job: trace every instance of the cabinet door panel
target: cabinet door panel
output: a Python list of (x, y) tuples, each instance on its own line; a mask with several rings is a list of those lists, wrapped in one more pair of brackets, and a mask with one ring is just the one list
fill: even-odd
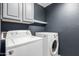
[(34, 4), (30, 3), (24, 3), (23, 6), (23, 21), (33, 21), (34, 17)]
[[(15, 17), (18, 17), (19, 16), (18, 11), (19, 11), (18, 8), (19, 10), (19, 5), (15, 3), (13, 4), (7, 4), (7, 15)], [(12, 8), (12, 6), (13, 6), (13, 7)], [(16, 12), (15, 13), (15, 11), (16, 11)]]
[(20, 3), (4, 3), (3, 6), (3, 18), (13, 19), (18, 20), (22, 19), (22, 4)]

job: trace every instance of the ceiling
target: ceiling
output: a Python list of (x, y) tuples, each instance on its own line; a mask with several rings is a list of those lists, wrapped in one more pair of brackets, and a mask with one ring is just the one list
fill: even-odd
[(51, 4), (53, 3), (37, 3), (40, 5), (44, 7), (46, 7)]

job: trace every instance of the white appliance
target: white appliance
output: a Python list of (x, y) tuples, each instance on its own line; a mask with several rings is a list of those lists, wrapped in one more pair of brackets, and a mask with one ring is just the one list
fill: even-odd
[(9, 56), (42, 56), (43, 55), (43, 51), (42, 46), (43, 48), (42, 42), (42, 38), (34, 36), (31, 34), (30, 30), (14, 30), (12, 31), (8, 31), (6, 37), (6, 55)]
[(52, 32), (36, 32), (36, 36), (44, 38), (43, 39), (43, 55), (46, 56), (59, 56), (58, 53), (59, 42), (58, 39), (58, 33)]

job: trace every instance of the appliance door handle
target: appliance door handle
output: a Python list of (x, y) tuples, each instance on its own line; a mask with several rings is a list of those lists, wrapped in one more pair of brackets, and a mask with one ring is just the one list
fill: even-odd
[(11, 50), (8, 52), (10, 56), (11, 55), (14, 53), (14, 50)]

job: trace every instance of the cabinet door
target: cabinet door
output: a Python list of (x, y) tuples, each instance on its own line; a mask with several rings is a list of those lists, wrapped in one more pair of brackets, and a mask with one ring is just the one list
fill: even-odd
[(23, 3), (23, 21), (32, 21), (33, 23), (34, 15), (34, 4), (32, 3)]
[(3, 3), (3, 18), (12, 19), (18, 20), (22, 19), (22, 4), (20, 3)]

